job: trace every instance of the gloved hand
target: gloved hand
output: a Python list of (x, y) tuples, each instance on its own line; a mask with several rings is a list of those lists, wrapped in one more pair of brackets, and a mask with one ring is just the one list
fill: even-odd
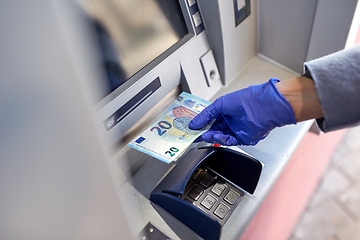
[(193, 119), (189, 124), (190, 129), (199, 129), (203, 127), (216, 117), (216, 120), (211, 129), (201, 136), (201, 140), (212, 143), (217, 143), (228, 146), (235, 145), (254, 145), (267, 136), (273, 128), (289, 124), (296, 124), (294, 113), (292, 107), (282, 94), (277, 89), (274, 84), (280, 80), (272, 78), (266, 83), (260, 85), (256, 85), (231, 93), (224, 95), (216, 100)]

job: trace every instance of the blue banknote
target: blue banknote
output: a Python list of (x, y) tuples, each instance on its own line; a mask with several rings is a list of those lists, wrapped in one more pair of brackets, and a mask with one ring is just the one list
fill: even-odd
[(185, 92), (182, 92), (177, 98), (163, 116), (156, 121), (149, 127), (131, 141), (128, 146), (152, 156), (167, 163), (175, 161), (184, 153), (194, 140), (209, 129), (215, 120), (215, 118), (210, 124), (199, 130), (193, 130), (189, 128), (189, 123), (193, 118), (210, 104), (210, 102)]

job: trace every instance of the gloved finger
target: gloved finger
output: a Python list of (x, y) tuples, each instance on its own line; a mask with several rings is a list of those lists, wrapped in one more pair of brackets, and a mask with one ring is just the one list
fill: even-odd
[(216, 100), (215, 102), (211, 104), (207, 107), (194, 118), (189, 124), (189, 128), (193, 130), (199, 129), (207, 125), (212, 119), (216, 118), (220, 115), (221, 111), (221, 108), (217, 107), (219, 104), (219, 100)]
[(213, 140), (222, 145), (227, 146), (235, 146), (239, 144), (237, 140), (234, 136), (227, 134), (226, 135), (222, 133), (215, 133), (213, 136)]
[(203, 134), (202, 134), (201, 138), (203, 142), (204, 141), (210, 143), (216, 143), (213, 139), (213, 135), (219, 132), (215, 132), (210, 130), (208, 131)]
[(229, 134), (225, 134), (219, 131), (208, 131), (201, 136), (202, 140), (207, 142), (210, 143), (216, 143), (227, 146), (232, 146), (239, 145), (239, 143), (235, 137), (233, 135)]
[(221, 131), (224, 135), (231, 135), (235, 137), (236, 139), (234, 132), (230, 129), (225, 129)]

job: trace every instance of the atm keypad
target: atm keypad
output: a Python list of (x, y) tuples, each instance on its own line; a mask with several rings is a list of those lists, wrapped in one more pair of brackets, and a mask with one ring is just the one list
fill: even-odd
[(205, 167), (200, 167), (192, 176), (190, 181), (187, 184), (184, 194), (179, 198), (181, 198), (194, 205), (203, 211), (207, 214), (215, 218), (223, 225), (227, 220), (240, 202), (243, 197), (244, 197), (245, 193), (235, 186), (224, 179), (220, 176)]

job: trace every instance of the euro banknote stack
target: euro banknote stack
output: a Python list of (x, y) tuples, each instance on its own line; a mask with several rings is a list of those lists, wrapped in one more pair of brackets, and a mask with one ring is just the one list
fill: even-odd
[(200, 136), (209, 129), (215, 120), (215, 118), (213, 121), (203, 128), (198, 130), (191, 130), (189, 127), (189, 123), (193, 118), (210, 104), (210, 102), (185, 92), (182, 92), (177, 98), (171, 106), (165, 113), (164, 115), (131, 141), (128, 145), (133, 148), (167, 163), (170, 163), (179, 159), (196, 138)]

